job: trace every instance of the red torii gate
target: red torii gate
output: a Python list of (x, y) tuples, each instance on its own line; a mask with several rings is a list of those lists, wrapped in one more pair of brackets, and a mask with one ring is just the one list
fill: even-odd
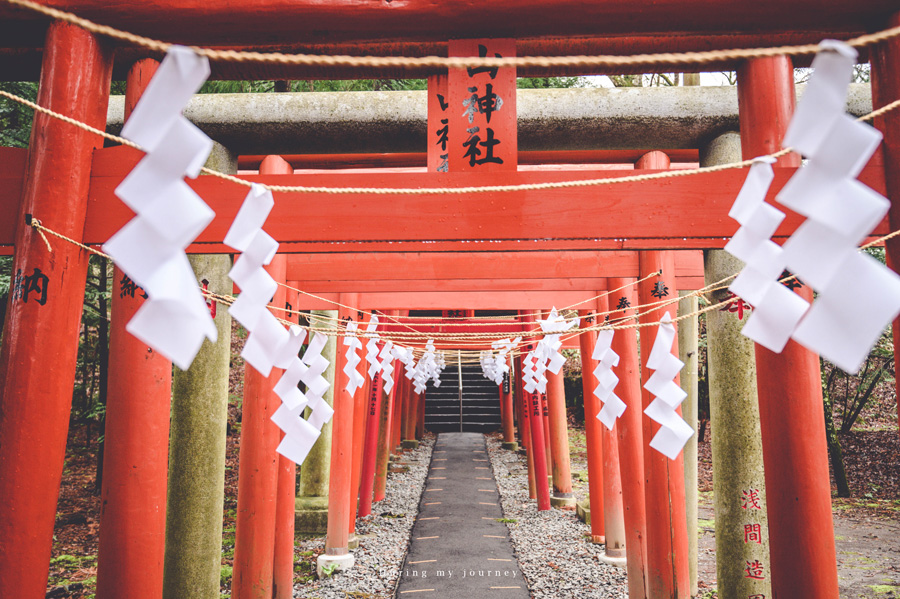
[[(59, 294), (39, 313), (31, 306), (11, 305), (0, 364), (3, 412), (0, 416), (0, 497), (9, 500), (0, 520), (0, 579), (15, 585), (25, 597), (43, 593), (68, 410), (75, 354), (72, 343), (86, 264), (85, 255), (73, 247), (60, 247), (51, 256), (24, 223), (23, 214), (35, 214), (48, 227), (85, 243), (101, 243), (127, 219), (127, 213), (111, 200), (110, 191), (137, 157), (123, 158), (118, 170), (102, 171), (102, 155), (128, 154), (128, 150), (100, 150), (92, 135), (37, 114), (24, 182), (2, 204), (8, 214), (13, 201), (20, 218), (2, 223), (5, 243), (16, 242), (16, 265), (42, 268), (59, 286)], [(400, 9), (359, 5), (349, 18), (346, 6), (273, 2), (213, 6), (197, 2), (174, 4), (169, 11), (144, 5), (111, 7), (94, 1), (58, 3), (80, 14), (153, 35), (177, 37), (180, 42), (259, 47), (291, 34), (314, 44), (325, 30), (329, 39), (351, 42), (376, 38), (435, 39), (441, 37), (620, 34), (679, 30), (699, 33), (679, 41), (693, 49), (709, 41), (709, 30), (762, 31), (767, 41), (786, 38), (778, 27), (807, 18), (809, 36), (818, 40), (817, 29), (859, 32), (869, 23), (898, 25), (900, 17), (891, 1), (872, 2), (862, 7), (848, 1), (779, 3), (769, 0), (750, 6), (735, 0), (714, 5), (704, 0), (671, 2), (647, 14), (636, 14), (629, 3), (526, 5), (515, 1), (481, 8), (447, 5), (442, 12), (420, 2), (407, 3)], [(587, 197), (593, 203), (602, 192), (582, 195), (571, 190), (489, 197), (517, 214), (514, 219), (499, 220), (476, 199), (463, 198), (457, 207), (468, 216), (451, 235), (448, 227), (403, 226), (380, 211), (365, 228), (350, 221), (340, 228), (297, 227), (291, 232), (270, 228), (276, 238), (303, 243), (313, 240), (377, 240), (513, 239), (539, 224), (547, 236), (601, 238), (598, 247), (718, 247), (709, 237), (727, 237), (737, 228), (724, 217), (742, 175), (718, 173), (695, 178), (694, 198), (714, 188), (723, 192), (688, 218), (678, 217), (686, 207), (667, 213), (660, 199), (680, 189), (674, 181), (646, 184), (631, 190), (638, 200), (627, 208), (638, 219), (588, 224), (583, 208)], [(102, 129), (112, 60), (108, 49), (93, 36), (71, 26), (54, 24), (47, 30), (39, 102)], [(816, 467), (792, 473), (811, 482), (828, 476), (823, 457), (806, 454), (807, 448), (788, 444), (784, 414), (772, 410), (797, 409), (794, 424), (819, 431), (814, 404), (805, 397), (820, 381), (807, 379), (792, 387), (789, 401), (782, 402), (786, 378), (773, 376), (759, 388), (771, 507), (778, 511), (802, 498), (789, 496), (803, 485), (789, 479), (794, 464)], [(760, 58), (743, 69), (742, 123), (752, 120), (755, 129), (743, 132), (746, 157), (776, 150), (792, 107), (792, 91), (786, 90), (786, 60)], [(831, 515), (819, 489), (803, 513), (787, 510), (772, 518), (773, 577), (781, 585), (792, 575), (800, 589), (791, 596), (829, 596), (832, 576), (805, 577), (790, 564), (819, 549), (823, 529), (816, 526)], [(453, 186), (553, 180), (565, 174), (506, 174), (498, 175), (432, 175), (358, 180), (358, 186)], [(900, 117), (892, 112), (877, 123), (886, 133), (885, 168), (875, 165), (861, 179), (895, 197), (900, 193)], [(214, 252), (244, 192), (202, 177), (195, 186), (203, 197), (221, 196), (220, 216), (193, 251)], [(900, 71), (900, 45), (895, 39), (872, 52), (876, 105), (900, 96), (896, 73)], [(780, 376), (810, 358), (795, 346), (782, 357), (760, 354), (760, 370)], [(321, 224), (335, 208), (355, 206), (354, 215), (365, 214), (370, 197), (328, 196), (330, 210), (311, 213)], [(440, 199), (415, 197), (394, 202), (402, 210), (421, 209), (424, 216), (440, 216)], [(191, 26), (179, 29), (169, 17), (178, 10), (204, 19), (205, 29), (184, 18)], [(52, 377), (37, 367), (35, 351), (57, 362)], [(580, 218), (546, 218), (550, 207), (577, 212)], [(894, 201), (889, 226), (877, 233), (900, 227), (900, 202)], [(347, 185), (348, 176), (330, 180), (317, 175), (315, 185)], [(894, 265), (900, 263), (900, 244), (888, 243), (888, 257)], [(0, 10), (11, 27), (19, 26), (22, 14)], [(29, 395), (48, 399), (43, 413), (26, 399)], [(777, 175), (774, 193), (793, 172), (788, 166)], [(33, 460), (27, 474), (18, 469), (27, 451)], [(781, 234), (789, 234), (799, 221), (789, 218)], [(679, 238), (708, 238), (680, 246)], [(44, 27), (24, 19), (33, 32)], [(477, 227), (490, 223), (489, 235)], [(325, 203), (312, 197), (311, 207)], [(652, 227), (654, 240), (643, 236)], [(627, 184), (615, 189), (627, 195)]]

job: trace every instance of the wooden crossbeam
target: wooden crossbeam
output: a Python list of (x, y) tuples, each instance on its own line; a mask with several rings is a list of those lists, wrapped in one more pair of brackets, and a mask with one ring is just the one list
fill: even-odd
[[(629, 243), (631, 249), (650, 247), (717, 247), (737, 230), (737, 223), (726, 215), (747, 173), (740, 169), (684, 177), (604, 186), (528, 191), (467, 194), (391, 195), (369, 194), (280, 194), (265, 229), (290, 251), (290, 243), (420, 241), (436, 241), (552, 239), (614, 244)], [(632, 175), (635, 171), (556, 172), (367, 174), (338, 174), (249, 176), (245, 179), (274, 184), (337, 187), (447, 187), (522, 184)], [(103, 243), (132, 217), (130, 210), (115, 196), (113, 191), (142, 155), (126, 147), (97, 150), (94, 157), (89, 206), (83, 241), (92, 244)], [(246, 194), (248, 188), (217, 178), (204, 175), (189, 183), (218, 213), (190, 250), (196, 252), (228, 252), (221, 242)], [(23, 160), (16, 168), (0, 160), (0, 210), (5, 214), (15, 214), (21, 187)], [(883, 166), (868, 166), (859, 179), (880, 193), (885, 191)], [(767, 199), (771, 202), (796, 169), (779, 167)], [(803, 220), (799, 216), (790, 212), (775, 237), (787, 237)], [(12, 244), (15, 223), (5, 218), (0, 224), (0, 246)], [(888, 232), (885, 222), (875, 229), (875, 236)], [(16, 152), (3, 151), (0, 158)]]

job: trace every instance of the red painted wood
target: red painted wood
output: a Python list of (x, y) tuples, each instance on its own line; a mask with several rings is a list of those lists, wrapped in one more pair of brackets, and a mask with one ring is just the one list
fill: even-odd
[(405, 374), (399, 381), (399, 386), (394, 399), (391, 430), (391, 442), (392, 452), (396, 453), (399, 449), (402, 441), (402, 433), (405, 420), (405, 414), (406, 398), (408, 394), (410, 383)]
[[(265, 377), (248, 364), (245, 364), (244, 375), (242, 420), (240, 444), (236, 531), (232, 585), (232, 599), (262, 599), (271, 597), (274, 578), (274, 558), (279, 455), (276, 450), (281, 438), (280, 429), (270, 419), (281, 403), (273, 389), (284, 370), (273, 368), (269, 376)], [(266, 268), (274, 280), (284, 282), (285, 257), (277, 254)], [(270, 306), (282, 307), (287, 299), (283, 287), (279, 287)]]
[[(155, 599), (162, 595), (170, 407), (172, 372), (172, 363), (125, 331), (126, 324), (143, 304), (143, 291), (116, 267), (113, 274), (109, 350), (110, 359), (104, 434), (105, 438), (96, 596), (100, 599), (110, 599), (124, 595), (138, 599)], [(158, 62), (146, 59), (135, 64), (129, 72), (126, 87), (126, 116), (130, 113), (158, 66)]]
[(448, 79), (446, 74), (431, 75), (428, 79), (427, 114), (427, 149), (426, 156), (416, 155), (417, 164), (427, 157), (427, 172), (449, 172), (449, 124), (451, 116), (448, 94)]
[[(490, 72), (485, 69), (450, 69), (447, 81), (449, 127), (449, 170), (455, 172), (515, 172), (517, 167), (516, 71), (515, 67), (503, 67)], [(516, 43), (513, 39), (451, 39), (448, 45), (448, 54), (452, 57), (487, 56), (515, 57)]]
[[(513, 389), (511, 373), (507, 373), (506, 384), (502, 384), (498, 386), (499, 393), (502, 409), (502, 417), (503, 439), (505, 443), (513, 443), (516, 441), (513, 393)], [(510, 363), (510, 359), (508, 357), (505, 362)], [(511, 368), (515, 367), (511, 365)]]
[[(645, 495), (648, 559), (647, 563), (648, 583), (648, 598), (653, 599), (690, 598), (688, 562), (688, 542), (686, 525), (683, 453), (674, 460), (647, 446), (660, 427), (644, 415), (644, 467), (646, 479)], [(663, 275), (638, 284), (638, 299), (642, 306), (661, 299), (650, 294), (660, 281), (668, 290), (668, 297), (678, 297), (674, 279), (670, 274), (674, 268), (672, 252), (641, 252), (641, 277), (662, 270)], [(652, 348), (657, 334), (657, 327), (640, 328), (640, 348)], [(641, 384), (645, 384), (652, 372), (645, 366), (649, 350), (641, 351)], [(666, 309), (657, 309), (640, 318), (641, 322), (658, 322)], [(645, 410), (652, 400), (651, 394), (642, 388), (642, 405)], [(671, 351), (677, 355), (677, 340)], [(674, 315), (674, 306), (667, 311)]]
[[(292, 461), (277, 453), (277, 476), (272, 594), (274, 599), (291, 599), (293, 590), (295, 504), (297, 465)], [(290, 173), (292, 169), (289, 163), (276, 156), (270, 156), (265, 158), (261, 166), (262, 170), (271, 174)], [(297, 309), (298, 299), (298, 292), (283, 287), (284, 293), (284, 307), (289, 310)], [(299, 314), (277, 313), (283, 318), (292, 322), (299, 322)], [(279, 430), (279, 441), (285, 437), (283, 433)], [(281, 399), (275, 399), (276, 409)], [(280, 255), (279, 259), (283, 259), (285, 255)]]
[[(891, 230), (900, 229), (900, 168), (896, 165), (900, 164), (900, 117), (895, 110), (879, 119), (874, 123), (885, 135), (883, 147), (886, 158), (886, 164), (891, 165), (886, 171), (887, 195), (892, 202), (888, 217)], [(873, 104), (876, 108), (887, 104), (900, 96), (897, 73), (900, 72), (900, 43), (895, 39), (878, 46), (872, 53), (872, 86)], [(886, 252), (888, 265), (896, 271), (900, 271), (900, 240), (895, 238), (886, 242)], [(900, 319), (893, 322), (893, 336), (895, 351), (895, 372), (900, 372), (900, 352), (896, 348), (900, 347)], [(900, 26), (900, 12), (893, 14), (887, 22), (887, 26)], [(898, 392), (898, 419), (900, 419), (900, 392)], [(896, 379), (897, 390), (900, 391), (900, 379)]]
[[(400, 361), (393, 360), (394, 372), (393, 376), (394, 382), (389, 394), (382, 395), (377, 441), (377, 451), (374, 476), (373, 499), (376, 502), (383, 500), (385, 496), (388, 464), (391, 447), (391, 441), (393, 417), (394, 412), (393, 407), (398, 388), (401, 383), (401, 379), (405, 377), (403, 373), (405, 367)], [(400, 312), (395, 310), (386, 312), (389, 321), (400, 316)]]
[[(629, 598), (634, 599), (644, 599), (648, 596), (647, 579), (647, 527), (645, 501), (645, 490), (644, 457), (640, 368), (638, 353), (637, 331), (633, 329), (623, 329), (615, 333), (611, 347), (619, 356), (619, 363), (614, 371), (620, 379), (614, 391), (628, 406), (616, 425), (619, 449), (620, 473), (622, 482)], [(611, 310), (621, 306), (638, 306), (637, 291), (634, 284), (636, 279), (610, 278), (607, 283), (610, 288), (618, 291), (610, 294), (608, 300)], [(622, 309), (611, 314), (609, 318), (614, 319), (634, 315), (635, 309)]]
[[(296, 169), (334, 169), (357, 168), (424, 167), (428, 164), (428, 154), (424, 152), (409, 152), (405, 153), (361, 154), (302, 154), (281, 156)], [(647, 150), (571, 150), (549, 151), (527, 151), (519, 150), (517, 161), (519, 165), (576, 164), (634, 164)], [(699, 163), (699, 151), (695, 149), (665, 149), (673, 162), (688, 163)], [(257, 170), (264, 155), (241, 155), (238, 160), (238, 170)], [(431, 139), (428, 150), (436, 149), (440, 135), (436, 133), (442, 126), (438, 117), (437, 120), (431, 119), (428, 128)], [(429, 117), (432, 113), (432, 101), (437, 109), (440, 105), (438, 98), (429, 95)], [(437, 172), (435, 168), (428, 167), (428, 172)]]
[[(372, 380), (368, 375), (368, 364), (365, 358), (366, 351), (365, 346), (367, 342), (363, 341), (363, 348), (357, 351), (361, 359), (357, 367), (358, 372), (363, 376), (364, 384), (354, 393), (353, 450), (351, 468), (351, 476), (350, 499), (351, 503), (350, 518), (348, 523), (350, 537), (355, 536), (355, 528), (359, 499), (359, 491), (361, 483), (362, 465), (365, 442), (367, 415), (367, 402), (369, 397)], [(370, 318), (371, 314), (358, 311), (357, 316), (360, 321), (360, 329), (364, 329)], [(359, 306), (364, 304), (354, 304)]]
[[(604, 526), (606, 549), (606, 554), (611, 557), (625, 557), (627, 544), (625, 538), (624, 509), (622, 485), (617, 433), (616, 428), (612, 431), (608, 429), (598, 420), (594, 418), (596, 428), (599, 432), (603, 458), (602, 468), (603, 472), (603, 496)], [(597, 309), (599, 313), (607, 313), (609, 309), (609, 300), (608, 295), (597, 299)]]
[[(332, 447), (329, 480), (328, 524), (326, 538), (326, 555), (346, 555), (348, 551), (348, 523), (351, 516), (351, 472), (353, 441), (354, 396), (346, 390), (347, 377), (343, 370), (346, 363), (345, 348), (342, 343), (342, 338), (338, 338), (338, 348), (335, 365), (334, 394), (334, 414), (332, 420)], [(360, 306), (358, 294), (348, 294), (339, 295), (339, 302), (345, 306)], [(338, 313), (341, 319), (357, 320), (356, 312), (340, 307)]]
[[(586, 188), (459, 195), (392, 196), (389, 201), (376, 195), (291, 194), (288, 201), (277, 201), (266, 227), (272, 236), (284, 243), (319, 241), (509, 239), (532, 238), (538, 229), (542, 238), (626, 239), (638, 244), (643, 239), (674, 238), (672, 248), (680, 238), (722, 238), (732, 236), (738, 225), (726, 215), (743, 183), (745, 172), (733, 170), (655, 181)], [(570, 172), (359, 174), (339, 174), (247, 176), (243, 179), (279, 184), (344, 187), (434, 187), (530, 183), (635, 174), (631, 171), (582, 171)], [(85, 239), (91, 243), (103, 243), (133, 215), (112, 193), (141, 155), (130, 148), (109, 148), (97, 153), (94, 164)], [(200, 177), (188, 183), (211, 205), (218, 215), (198, 238), (198, 244), (221, 242), (246, 194), (246, 188), (212, 177)], [(860, 180), (879, 191), (884, 191), (883, 168), (865, 168)], [(778, 169), (768, 197), (772, 199), (793, 173), (793, 169)], [(776, 235), (789, 235), (802, 220), (790, 213)], [(355, 213), (355, 218), (332, 222), (331, 209), (341, 214)], [(446, 208), (452, 202), (454, 214), (465, 215), (449, 217)], [(882, 234), (888, 229), (882, 224), (877, 231)]]
[(415, 439), (420, 440), (423, 438), (425, 430), (424, 425), (426, 398), (427, 391), (424, 391), (420, 396), (417, 408), (417, 415), (415, 433)]
[[(538, 511), (545, 511), (550, 509), (550, 498), (547, 467), (547, 456), (549, 452), (545, 443), (543, 410), (541, 396), (538, 392), (530, 393), (523, 388), (522, 394), (528, 411), (528, 420), (531, 435), (528, 450), (532, 456)], [(520, 312), (522, 323), (530, 323), (533, 328), (535, 320), (533, 312)], [(535, 342), (533, 337), (523, 349), (526, 353), (534, 348)]]
[[(604, 488), (603, 449), (598, 428), (603, 425), (595, 418), (600, 408), (599, 401), (593, 392), (598, 383), (593, 373), (597, 362), (591, 359), (596, 343), (596, 332), (584, 332), (579, 335), (580, 354), (582, 378), (582, 387), (585, 415), (585, 424), (591, 521), (590, 525), (592, 541), (596, 543), (605, 543), (605, 533)], [(579, 315), (586, 326), (594, 325), (595, 317), (589, 317), (594, 311), (593, 307), (579, 310)]]
[[(0, 362), (0, 506), (0, 578), (5, 589), (11, 589), (21, 599), (36, 599), (45, 597), (59, 487), (62, 473), (75, 374), (77, 341), (89, 255), (74, 246), (59, 247), (50, 254), (37, 232), (25, 224), (25, 214), (35, 214), (47, 226), (76, 239), (80, 238), (85, 218), (92, 153), (103, 141), (98, 137), (42, 115), (35, 115), (21, 200), (1, 212), (14, 221), (16, 251), (11, 270), (14, 277), (20, 269), (23, 276), (46, 275), (47, 300), (41, 304), (33, 291), (26, 300), (11, 292), (6, 313)], [(102, 129), (105, 122), (111, 74), (111, 55), (98, 39), (80, 28), (56, 22), (48, 28), (37, 103)]]
[[(550, 4), (529, 0), (508, 0), (487, 5), (456, 2), (437, 4), (423, 0), (412, 0), (402, 3), (372, 3), (361, 0), (321, 2), (310, 0), (258, 0), (250, 4), (234, 0), (211, 3), (198, 0), (162, 0), (152, 3), (124, 3), (111, 6), (102, 0), (55, 0), (52, 5), (100, 22), (140, 34), (185, 44), (274, 45), (302, 42), (332, 44), (343, 41), (406, 40), (417, 42), (462, 37), (507, 37), (516, 38), (593, 36), (675, 32), (747, 32), (756, 34), (781, 31), (866, 29), (871, 19), (888, 13), (897, 6), (889, 0), (871, 0), (863, 4), (844, 0), (797, 0), (789, 5), (773, 0), (761, 0), (751, 5), (739, 0), (668, 0), (655, 4), (651, 14), (639, 14), (628, 0), (605, 0), (598, 2), (566, 0)], [(33, 13), (5, 6), (0, 11), (0, 20), (22, 27), (22, 23), (41, 18)]]
[(371, 513), (378, 446), (379, 427), (382, 410), (383, 388), (384, 381), (380, 371), (372, 378), (365, 408), (366, 422), (365, 441), (359, 497), (359, 504), (358, 513), (359, 517), (364, 517)]
[[(820, 372), (818, 356), (790, 340), (780, 355), (756, 345), (757, 379), (764, 461), (771, 563), (765, 565), (771, 577), (773, 596), (801, 599), (838, 596), (838, 585)], [(745, 158), (759, 152), (771, 152), (779, 147), (794, 105), (794, 87), (789, 58), (749, 60), (738, 72), (740, 117), (742, 125), (742, 151)], [(805, 287), (798, 290), (807, 300), (812, 300), (812, 291)], [(802, 439), (793, 433), (803, 429)]]

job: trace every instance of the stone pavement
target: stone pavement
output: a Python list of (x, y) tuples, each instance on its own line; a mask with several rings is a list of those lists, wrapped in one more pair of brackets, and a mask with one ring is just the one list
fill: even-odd
[(472, 599), (485, 597), (501, 599), (527, 599), (530, 595), (513, 552), (506, 525), (498, 520), (503, 517), (497, 487), (486, 451), (484, 435), (476, 433), (442, 433), (438, 436), (417, 520), (412, 531), (409, 551), (400, 574), (397, 597), (436, 597), (452, 599)]

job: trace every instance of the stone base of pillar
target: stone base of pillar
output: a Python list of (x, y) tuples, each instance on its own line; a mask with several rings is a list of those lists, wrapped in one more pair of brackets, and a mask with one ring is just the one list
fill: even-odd
[(570, 510), (576, 510), (576, 498), (571, 494), (567, 494), (562, 496), (555, 495), (551, 495), (550, 501), (552, 507)]
[(419, 441), (412, 439), (402, 440), (401, 447), (404, 449), (417, 449), (419, 445)]
[(337, 571), (348, 570), (352, 568), (355, 562), (354, 554), (349, 553), (342, 555), (327, 555), (325, 554), (319, 555), (317, 559), (316, 570), (317, 577), (321, 579), (325, 577), (325, 570), (322, 568), (328, 568), (330, 572), (329, 576)]
[(516, 442), (503, 442), (502, 445), (502, 449), (512, 451), (517, 451), (518, 447), (518, 443)]
[(577, 517), (587, 525), (590, 526), (591, 520), (590, 501), (586, 497), (584, 500), (576, 504), (576, 513)]
[(610, 552), (616, 554), (621, 553), (621, 555), (611, 555), (606, 552), (599, 554), (598, 559), (600, 562), (616, 566), (624, 569), (626, 566), (626, 557), (624, 548), (618, 550), (614, 550)]
[(359, 546), (359, 537), (355, 533), (351, 533), (348, 538), (348, 550), (356, 550)]
[(327, 531), (328, 509), (328, 497), (297, 497), (295, 500), (295, 531), (298, 532), (316, 534), (325, 534)]

